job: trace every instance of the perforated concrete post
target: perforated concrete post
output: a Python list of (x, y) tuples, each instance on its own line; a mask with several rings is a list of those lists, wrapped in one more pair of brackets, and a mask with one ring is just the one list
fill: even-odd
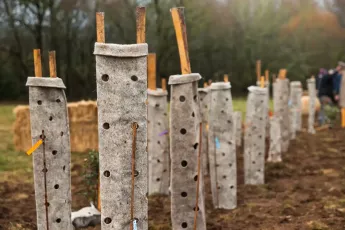
[[(72, 229), (71, 216), (71, 191), (70, 187), (71, 183), (70, 176), (70, 140), (68, 114), (66, 97), (64, 92), (65, 86), (63, 82), (60, 78), (29, 77), (26, 84), (29, 88), (29, 98), (31, 127), (32, 143), (36, 143), (40, 139), (43, 131), (45, 138), (45, 144), (40, 146), (33, 154), (33, 164), (36, 206), (37, 220), (37, 229), (42, 230), (51, 229), (49, 230)], [(45, 160), (46, 170), (44, 166), (44, 158)], [(48, 197), (45, 201), (45, 193)], [(46, 180), (44, 175), (46, 171)]]
[[(270, 97), (270, 83), (269, 81), (265, 81), (265, 88), (267, 91), (267, 99), (266, 103), (267, 107), (266, 122), (266, 138), (268, 138), (270, 134), (270, 118), (268, 114), (269, 109)], [(257, 86), (260, 87), (260, 81), (257, 81)]]
[(315, 130), (314, 126), (315, 118), (316, 98), (316, 92), (315, 79), (313, 78), (307, 80), (308, 91), (309, 97), (309, 104), (308, 123), (308, 133), (315, 134)]
[(242, 144), (242, 112), (238, 111), (235, 111), (234, 113), (233, 111), (234, 128), (234, 136), (236, 143), (237, 146), (241, 146)]
[(200, 103), (200, 108), (202, 123), (202, 134), (203, 132), (202, 141), (202, 162), (204, 175), (208, 175), (208, 130), (207, 130), (209, 118), (210, 95), (209, 88), (198, 88), (198, 92)]
[(138, 125), (136, 143), (135, 176), (134, 199), (134, 217), (137, 221), (137, 227), (144, 230), (148, 230), (148, 201), (146, 196), (148, 189), (147, 162), (148, 162), (146, 149), (147, 145), (146, 107), (147, 77), (147, 60), (148, 48), (147, 44), (140, 44), (124, 45), (101, 43), (95, 43), (96, 67), (99, 144), (100, 178), (101, 205), (102, 215), (102, 229), (123, 230), (128, 230), (132, 221), (130, 213), (131, 207), (131, 179), (132, 171), (131, 167), (132, 159), (133, 130), (131, 126), (135, 121)]
[(276, 81), (274, 84), (274, 114), (281, 117), (281, 121), (282, 143), (282, 152), (286, 152), (288, 150), (290, 139), (290, 124), (289, 101), (289, 80), (287, 79), (276, 79)]
[(195, 207), (196, 197), (198, 163), (199, 127), (200, 119), (199, 102), (197, 88), (198, 81), (202, 77), (198, 74), (185, 74), (183, 75), (176, 75), (170, 76), (169, 81), (171, 88), (170, 115), (170, 138), (171, 172), (171, 217), (173, 229), (183, 229), (192, 230), (194, 225), (194, 209), (197, 208), (199, 210), (197, 222), (197, 229), (206, 230), (206, 223), (203, 186), (203, 176), (199, 178), (200, 182), (199, 193), (199, 207)]
[(231, 92), (230, 91), (231, 86), (229, 82), (220, 82), (218, 83), (212, 83), (210, 87), (211, 91), (211, 101), (209, 125), (209, 141), (210, 169), (212, 169), (211, 178), (211, 183), (213, 202), (216, 208), (229, 209), (234, 209), (237, 205), (237, 198), (236, 194), (237, 188), (236, 157), (236, 143), (234, 135), (233, 109)]
[(281, 154), (281, 122), (280, 120), (281, 118), (277, 116), (272, 116), (270, 119), (270, 142), (269, 153), (267, 161), (270, 162), (280, 162), (282, 161)]
[(169, 194), (169, 190), (170, 180), (169, 176), (170, 168), (169, 163), (170, 159), (169, 152), (169, 131), (167, 98), (168, 92), (161, 89), (153, 90), (148, 89), (148, 143), (149, 165), (149, 195), (154, 194)]
[(290, 108), (291, 124), (290, 122), (291, 128), (291, 139), (295, 139), (296, 137), (296, 133), (298, 125), (298, 115), (301, 115), (301, 112), (299, 107), (301, 103), (300, 102), (301, 100), (299, 92), (300, 92), (301, 86), (301, 82), (297, 81), (293, 81), (291, 82), (290, 83)]
[(267, 99), (267, 89), (254, 86), (248, 87), (249, 93), (247, 101), (246, 127), (244, 143), (244, 158), (245, 180), (245, 184), (264, 184), (265, 151), (265, 138), (266, 122), (267, 106), (264, 105)]
[(301, 100), (303, 95), (303, 91), (302, 86), (296, 90), (297, 98), (298, 98), (296, 106), (296, 129), (297, 131), (301, 131), (302, 129), (302, 100)]

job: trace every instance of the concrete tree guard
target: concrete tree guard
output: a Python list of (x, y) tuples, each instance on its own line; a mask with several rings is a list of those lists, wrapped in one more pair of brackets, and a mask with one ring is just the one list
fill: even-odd
[[(269, 81), (265, 81), (265, 86), (264, 84), (266, 91), (267, 89), (267, 100), (266, 104), (267, 106), (266, 123), (266, 138), (268, 138), (270, 134), (270, 118), (268, 114), (269, 109), (270, 97), (270, 83)], [(260, 81), (257, 81), (257, 86), (259, 87), (261, 86)]]
[(282, 143), (282, 152), (286, 152), (288, 149), (291, 136), (290, 135), (290, 120), (289, 105), (288, 107), (289, 101), (289, 80), (287, 79), (276, 79), (276, 81), (274, 84), (274, 114), (280, 117), (281, 117), (281, 121)]
[[(54, 230), (66, 229), (68, 230), (72, 229), (71, 216), (71, 191), (70, 187), (71, 183), (70, 174), (70, 139), (68, 115), (66, 96), (64, 92), (65, 86), (62, 80), (58, 78), (29, 77), (26, 84), (29, 88), (29, 99), (31, 127), (32, 143), (36, 143), (41, 137), (45, 137), (44, 144), (39, 147), (33, 154), (33, 164), (37, 222), (37, 230), (43, 230), (47, 229)], [(44, 175), (46, 171), (46, 178)]]
[(215, 208), (228, 209), (234, 209), (237, 205), (237, 198), (236, 194), (237, 188), (236, 157), (236, 145), (234, 129), (232, 97), (230, 90), (231, 86), (229, 82), (221, 82), (217, 83), (212, 83), (210, 87), (211, 91), (211, 102), (209, 122), (209, 158), (210, 166), (211, 186), (213, 202)]
[(267, 107), (265, 105), (267, 98), (267, 89), (255, 86), (248, 87), (249, 93), (247, 101), (246, 126), (244, 144), (244, 160), (245, 180), (245, 184), (251, 184), (255, 185), (260, 184), (264, 184), (265, 151), (265, 139), (266, 121)]
[(316, 101), (316, 92), (315, 79), (313, 78), (307, 80), (307, 84), (309, 97), (309, 104), (308, 123), (308, 133), (313, 134), (315, 134), (314, 123), (315, 123), (315, 119)]
[(281, 123), (280, 119), (282, 118), (276, 116), (272, 116), (270, 119), (270, 141), (269, 152), (267, 161), (270, 162), (280, 162), (282, 161), (281, 154)]
[(148, 89), (148, 142), (149, 164), (149, 195), (154, 194), (164, 194), (168, 195), (169, 193), (170, 180), (169, 175), (170, 169), (169, 165), (170, 161), (169, 150), (169, 137), (168, 133), (169, 129), (168, 113), (167, 96), (168, 95), (167, 91), (163, 91), (162, 89), (152, 90)]
[(298, 129), (298, 125), (299, 119), (298, 121), (298, 116), (301, 116), (301, 97), (300, 92), (302, 92), (301, 89), (301, 82), (297, 81), (294, 81), (290, 82), (290, 104), (291, 128), (291, 139), (295, 139), (296, 137), (296, 133)]
[(130, 210), (131, 210), (132, 168), (132, 159), (133, 131), (132, 126), (134, 122), (138, 124), (136, 143), (134, 202), (134, 219), (137, 220), (137, 229), (148, 230), (148, 200), (146, 195), (148, 191), (147, 158), (147, 128), (146, 121), (147, 111), (146, 107), (147, 77), (147, 63), (148, 47), (146, 43), (138, 44), (125, 45), (102, 43), (95, 43), (96, 67), (97, 93), (99, 144), (100, 178), (100, 184), (102, 219), (102, 229), (123, 230), (129, 230), (132, 222)]
[(204, 175), (208, 175), (208, 130), (209, 116), (210, 96), (210, 92), (209, 88), (198, 88), (198, 94), (200, 102), (200, 108), (202, 123), (202, 134), (203, 132), (202, 141), (202, 163)]
[(234, 130), (234, 136), (236, 144), (238, 147), (242, 145), (242, 112), (238, 111), (234, 111), (236, 112), (233, 112)]
[(302, 84), (297, 90), (296, 88), (296, 92), (298, 100), (296, 106), (296, 131), (301, 131), (302, 129), (302, 99), (303, 93)]
[[(171, 75), (168, 82), (171, 87), (170, 116), (170, 138), (171, 172), (171, 217), (173, 229), (185, 229), (192, 230), (194, 223), (194, 209), (200, 210), (197, 217), (197, 229), (206, 230), (206, 223), (203, 186), (203, 177), (198, 178), (198, 160), (199, 132), (200, 121), (201, 121), (197, 87), (198, 81), (202, 77), (198, 74)], [(200, 183), (198, 201), (199, 207), (195, 207), (197, 182), (198, 179)], [(200, 174), (202, 176), (202, 169)]]

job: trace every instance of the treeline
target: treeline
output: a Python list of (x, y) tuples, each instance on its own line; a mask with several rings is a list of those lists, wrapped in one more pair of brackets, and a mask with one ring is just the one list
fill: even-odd
[(145, 5), (147, 9), (147, 41), (149, 45), (149, 51), (157, 53), (157, 77), (166, 77), (172, 74), (181, 73), (175, 35), (169, 9), (176, 6), (184, 6), (186, 10), (187, 29), (192, 71), (201, 73), (205, 80), (211, 79), (215, 81), (223, 79), (223, 74), (229, 74), (233, 92), (239, 94), (245, 92), (247, 86), (255, 81), (255, 60), (262, 59), (262, 68), (275, 73), (281, 68), (288, 68), (288, 78), (303, 80), (312, 74), (316, 74), (320, 67), (330, 68), (335, 66), (338, 61), (345, 59), (345, 51), (343, 47), (345, 39), (345, 2), (341, 0), (326, 0), (322, 1), (310, 0), (0, 0), (0, 101), (27, 99), (26, 77), (34, 75), (32, 49), (39, 48), (43, 51), (44, 75), (48, 77), (48, 50), (56, 50), (58, 76), (63, 79), (67, 87), (66, 94), (70, 100), (96, 98), (94, 45), (96, 39), (95, 28), (95, 12), (100, 11), (105, 12), (106, 42), (124, 44), (135, 43), (135, 9), (137, 5)]

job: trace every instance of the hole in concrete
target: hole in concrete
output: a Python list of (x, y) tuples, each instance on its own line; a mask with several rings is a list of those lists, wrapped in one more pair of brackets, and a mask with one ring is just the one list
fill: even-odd
[(132, 76), (131, 77), (132, 82), (133, 81), (137, 81), (138, 79), (138, 77), (134, 75)]
[(226, 102), (227, 101), (230, 99), (226, 98)]
[(185, 135), (187, 131), (186, 130), (186, 129), (182, 128), (180, 131), (180, 133), (184, 135), (184, 133)]
[(56, 99), (56, 102), (59, 103), (62, 101), (60, 99)]
[(105, 172), (103, 173), (105, 177), (109, 177), (110, 175), (110, 171), (106, 170), (107, 171), (103, 171)]
[(42, 172), (46, 173), (48, 171), (45, 167), (43, 170), (42, 168)]
[(135, 169), (134, 175), (136, 178), (139, 174), (140, 173), (136, 170)]
[(225, 111), (223, 110), (221, 110), (221, 113), (225, 113)]
[(227, 176), (225, 175), (223, 175), (223, 179), (226, 179)]
[(181, 224), (182, 228), (187, 228), (188, 226), (189, 225), (185, 222), (184, 222)]
[(222, 153), (222, 156), (225, 156), (225, 153)]
[(218, 190), (222, 188), (220, 187), (219, 185), (217, 188)]
[(157, 107), (161, 106), (157, 103), (156, 105), (155, 103), (155, 107)]
[(159, 164), (161, 162), (158, 158), (157, 161)]
[(193, 111), (192, 113), (192, 117), (195, 117), (195, 113)]
[(194, 181), (197, 181), (198, 180), (198, 176), (197, 174), (194, 178)]
[(60, 223), (61, 221), (60, 217), (59, 219), (58, 217), (56, 220), (57, 223)]
[(56, 155), (57, 153), (56, 149), (55, 151), (54, 149), (52, 152), (53, 155)]
[(256, 164), (255, 160), (254, 162), (253, 160), (252, 164)]
[(45, 206), (49, 207), (51, 205), (49, 204), (51, 203), (47, 202), (46, 201)]
[(161, 123), (160, 122), (157, 123), (160, 127)]
[(199, 211), (199, 207), (194, 207), (193, 210), (195, 211)]
[(109, 129), (110, 127), (109, 123), (104, 123), (103, 126), (104, 129)]
[(187, 192), (182, 192), (181, 195), (183, 197), (187, 197)]
[(157, 141), (157, 144), (160, 144), (160, 141)]
[(65, 134), (62, 132), (61, 131), (60, 136), (63, 136)]
[(160, 178), (156, 178), (156, 181), (159, 182), (160, 180)]
[(232, 164), (230, 162), (229, 167), (232, 167)]
[(108, 217), (104, 219), (104, 221), (106, 224), (110, 224), (112, 220), (112, 219)]
[(184, 102), (185, 101), (185, 97), (184, 96), (180, 96), (179, 98), (180, 102)]
[(195, 143), (193, 146), (195, 150), (198, 148), (198, 143)]
[(108, 81), (109, 80), (109, 76), (107, 74), (103, 74), (102, 77), (101, 77), (103, 81)]
[(230, 186), (231, 189), (235, 188), (233, 187), (235, 186)]
[(197, 95), (193, 95), (195, 96), (193, 98), (196, 103), (197, 101)]
[(163, 172), (167, 172), (167, 169), (164, 169)]
[(63, 166), (63, 171), (65, 171), (66, 166)]
[(39, 100), (37, 101), (38, 105), (41, 105), (43, 103), (41, 102), (43, 101)]
[(230, 124), (231, 124), (231, 120), (226, 121)]
[(186, 162), (188, 161), (183, 160), (181, 163), (182, 167), (186, 167), (188, 163)]
[(164, 113), (164, 116), (167, 116), (167, 113)]
[(57, 185), (56, 183), (54, 186), (55, 189), (58, 189), (59, 187), (58, 183)]

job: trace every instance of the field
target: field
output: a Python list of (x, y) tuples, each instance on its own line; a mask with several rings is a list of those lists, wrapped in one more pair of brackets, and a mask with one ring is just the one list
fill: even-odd
[[(209, 181), (206, 177), (206, 192), (207, 224), (209, 230), (227, 229), (238, 230), (264, 229), (271, 230), (280, 229), (284, 230), (301, 229), (319, 230), (330, 229), (345, 229), (345, 142), (344, 130), (333, 128), (334, 129), (319, 131), (314, 137), (304, 132), (298, 134), (297, 140), (291, 142), (289, 151), (283, 155), (283, 163), (275, 164), (266, 164), (266, 184), (262, 186), (243, 186), (243, 164), (242, 149), (238, 149), (238, 208), (230, 211), (212, 209)], [(36, 220), (32, 168), (32, 159), (24, 153), (13, 150), (11, 126), (14, 119), (12, 112), (14, 106), (8, 105), (2, 105), (0, 111), (0, 229), (36, 229)], [(150, 229), (157, 230), (169, 229), (170, 213), (169, 198), (161, 196), (150, 197), (149, 206)], [(89, 204), (82, 192), (85, 185), (82, 180), (82, 172), (85, 154), (72, 153), (72, 177), (73, 211)], [(234, 110), (245, 111), (245, 99), (236, 99), (234, 103)]]

